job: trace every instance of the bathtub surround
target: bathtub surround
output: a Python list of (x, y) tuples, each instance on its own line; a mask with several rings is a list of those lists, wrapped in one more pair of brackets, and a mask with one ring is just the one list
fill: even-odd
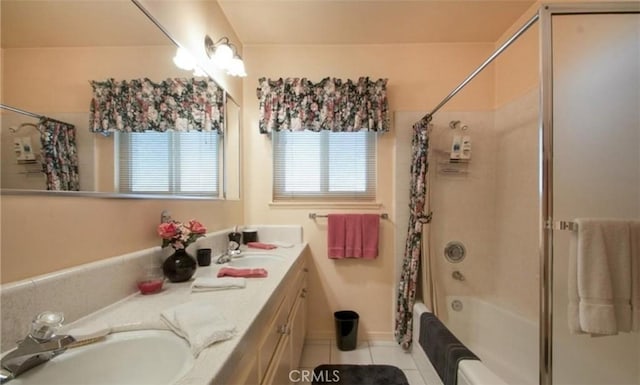
[(540, 280), (538, 244), (540, 206), (538, 197), (539, 133), (539, 90), (535, 88), (505, 104), (498, 106), (495, 111), (494, 120), (497, 146), (496, 150), (495, 221), (495, 256), (493, 270), (494, 290), (491, 295), (499, 306), (508, 308), (537, 323), (539, 311), (539, 294)]
[[(497, 345), (489, 360), (498, 364), (502, 356), (515, 358), (514, 367), (522, 368), (516, 377), (507, 369), (505, 382), (534, 384), (537, 378), (538, 346), (537, 336), (539, 276), (538, 272), (537, 237), (538, 232), (537, 179), (537, 144), (537, 90), (533, 90), (494, 111), (480, 112), (442, 111), (434, 117), (434, 126), (431, 133), (430, 159), (433, 165), (430, 169), (431, 208), (434, 212), (433, 220), (427, 232), (431, 231), (431, 252), (441, 318), (457, 337), (484, 361), (484, 357), (476, 350), (478, 345), (490, 346)], [(452, 120), (463, 120), (468, 127), (465, 135), (471, 135), (474, 144), (473, 157), (467, 168), (467, 174), (452, 175), (439, 172), (439, 164), (446, 156), (456, 130), (450, 130), (448, 123)], [(498, 321), (491, 318), (492, 310), (478, 311), (464, 300), (461, 314), (451, 310), (451, 295), (475, 297), (490, 309), (501, 309), (496, 314), (511, 314), (511, 317), (500, 318), (499, 325), (527, 325), (514, 327), (518, 332), (501, 333), (501, 328), (494, 327)], [(454, 264), (448, 262), (444, 255), (445, 245), (452, 240), (461, 240), (467, 248), (467, 256), (462, 262)], [(397, 172), (400, 178), (409, 178), (406, 134), (397, 151)], [(407, 127), (422, 116), (424, 112), (396, 113), (395, 127)], [(397, 181), (398, 207), (406, 207), (409, 192), (405, 182)], [(467, 279), (463, 283), (450, 278), (454, 269), (462, 272)], [(494, 341), (473, 341), (478, 332)], [(516, 341), (517, 351), (504, 348), (509, 341)], [(477, 326), (458, 326), (462, 319)], [(398, 227), (408, 219), (398, 217)], [(396, 231), (401, 240), (405, 236), (401, 231)], [(517, 378), (517, 382), (509, 382), (509, 378)]]
[[(491, 300), (537, 322), (538, 313), (539, 263), (537, 252), (538, 233), (537, 174), (537, 134), (538, 90), (532, 91), (493, 111), (482, 112), (462, 111), (443, 111), (434, 116), (429, 155), (432, 166), (430, 170), (430, 205), (435, 217), (424, 233), (430, 232), (432, 263), (442, 318), (446, 321), (445, 295), (472, 295)], [(447, 161), (452, 138), (458, 131), (449, 129), (450, 120), (463, 120), (468, 127), (464, 134), (471, 136), (474, 144), (474, 154), (464, 173), (456, 175), (441, 172), (442, 163)], [(409, 175), (408, 134), (399, 134), (396, 161), (398, 207), (407, 207), (409, 194), (407, 179)], [(451, 264), (444, 257), (445, 246), (452, 240), (463, 241), (467, 250), (467, 257), (461, 263)], [(408, 127), (425, 112), (396, 112), (396, 127)], [(450, 279), (453, 270), (459, 270), (468, 278), (464, 283)], [(400, 211), (397, 221), (403, 227), (407, 220)], [(396, 229), (399, 242), (407, 236)]]
[[(16, 341), (23, 338), (28, 332), (32, 318), (43, 311), (49, 310), (62, 311), (65, 315), (65, 323), (72, 322), (98, 310), (120, 301), (137, 292), (136, 282), (145, 276), (148, 266), (153, 265), (159, 266), (173, 249), (154, 247), (132, 253), (121, 255), (20, 281), (2, 285), (0, 289), (0, 310), (2, 333), (0, 351), (5, 351), (15, 346)], [(298, 244), (302, 242), (302, 229), (298, 226), (254, 226), (265, 241), (278, 241)], [(227, 242), (226, 235), (232, 229), (225, 229), (220, 231), (211, 233), (190, 246), (192, 253), (198, 248), (205, 247), (221, 251), (226, 249)]]

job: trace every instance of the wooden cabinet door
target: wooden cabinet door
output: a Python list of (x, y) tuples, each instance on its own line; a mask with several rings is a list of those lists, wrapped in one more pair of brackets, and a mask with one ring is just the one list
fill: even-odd
[(307, 305), (306, 297), (307, 293), (304, 285), (298, 294), (298, 298), (289, 323), (290, 327), (290, 336), (289, 340), (291, 347), (291, 351), (290, 370), (299, 369), (299, 364), (306, 335), (306, 303)]

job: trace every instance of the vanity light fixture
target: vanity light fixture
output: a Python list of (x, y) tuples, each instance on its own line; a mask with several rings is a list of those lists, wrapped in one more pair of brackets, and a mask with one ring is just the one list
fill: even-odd
[(189, 51), (179, 46), (173, 59), (173, 63), (179, 68), (188, 71), (193, 71), (193, 77), (199, 77), (206, 76), (203, 70), (198, 66), (196, 61)]
[(235, 46), (231, 43), (227, 37), (223, 37), (214, 43), (212, 39), (207, 35), (205, 38), (205, 50), (209, 58), (215, 63), (218, 68), (225, 70), (228, 75), (243, 77), (247, 76), (243, 60), (238, 54)]

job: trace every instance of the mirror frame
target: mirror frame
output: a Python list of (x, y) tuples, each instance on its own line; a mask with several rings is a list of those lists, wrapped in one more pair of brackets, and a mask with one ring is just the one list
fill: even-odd
[[(227, 185), (228, 181), (226, 156), (223, 156), (223, 184), (220, 196), (216, 197), (211, 197), (198, 195), (146, 194), (117, 193), (111, 192), (85, 191), (69, 191), (47, 190), (21, 189), (10, 189), (0, 188), (0, 196), (6, 195), (11, 196), (51, 196), (74, 197), (84, 197), (114, 199), (165, 199), (188, 200), (205, 200), (210, 201), (227, 200)], [(129, 0), (178, 48), (184, 48), (152, 14), (137, 0)], [(237, 105), (241, 114), (242, 106), (231, 97), (225, 88), (221, 86), (207, 70), (203, 69), (209, 78), (219, 87), (223, 90), (223, 102), (226, 110), (226, 104), (229, 99)], [(225, 138), (228, 128), (226, 119), (222, 138)], [(226, 153), (227, 142), (223, 140), (223, 154)], [(242, 177), (238, 174), (238, 184), (240, 189)], [(241, 159), (239, 159), (239, 171), (242, 172)]]

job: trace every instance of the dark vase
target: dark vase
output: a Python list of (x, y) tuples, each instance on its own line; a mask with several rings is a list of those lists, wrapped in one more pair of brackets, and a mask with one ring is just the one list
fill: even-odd
[(166, 259), (163, 265), (163, 274), (172, 282), (183, 282), (189, 280), (194, 274), (196, 270), (196, 260), (183, 249), (176, 249), (174, 253)]

